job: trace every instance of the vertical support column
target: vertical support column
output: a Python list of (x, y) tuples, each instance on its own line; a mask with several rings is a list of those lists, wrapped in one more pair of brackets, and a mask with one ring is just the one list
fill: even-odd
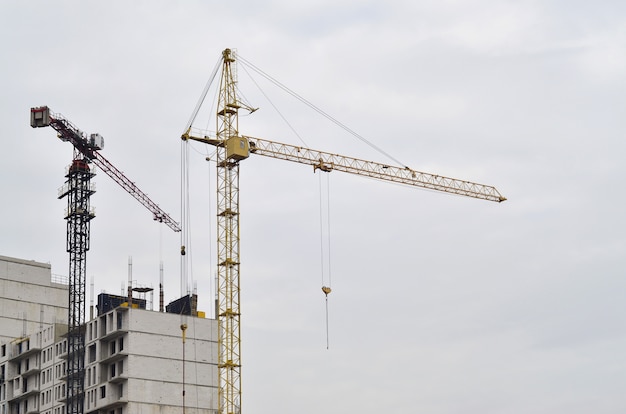
[(67, 222), (67, 234), (66, 249), (69, 254), (69, 296), (68, 319), (68, 353), (66, 414), (84, 414), (84, 366), (85, 344), (84, 332), (85, 318), (86, 254), (89, 249), (90, 231), (90, 222), (95, 216), (91, 210), (90, 203), (90, 197), (94, 192), (91, 183), (91, 179), (95, 174), (91, 172), (88, 164), (81, 156), (79, 152), (75, 149), (74, 158), (66, 176), (67, 180), (58, 198), (67, 197), (67, 210), (65, 218)]
[(217, 217), (218, 302), (219, 358), (218, 364), (219, 376), (219, 414), (239, 414), (241, 410), (241, 385), (240, 372), (241, 368), (240, 349), (240, 295), (239, 284), (240, 280), (239, 223), (239, 160), (228, 158), (226, 147), (227, 140), (238, 135), (238, 105), (234, 78), (231, 65), (236, 59), (229, 48), (223, 51), (223, 64), (217, 115), (217, 138), (220, 142), (217, 148), (217, 202), (218, 206)]

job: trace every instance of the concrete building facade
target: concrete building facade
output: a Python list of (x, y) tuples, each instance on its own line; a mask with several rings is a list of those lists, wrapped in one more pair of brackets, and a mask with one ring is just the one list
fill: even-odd
[[(191, 414), (212, 414), (217, 412), (217, 325), (215, 320), (123, 307), (119, 307), (88, 322), (86, 327), (85, 396), (85, 413), (125, 414), (130, 413), (179, 414), (185, 406), (185, 412)], [(186, 326), (184, 343), (182, 325)]]
[[(139, 309), (122, 305), (95, 317), (85, 324), (85, 381), (84, 412), (91, 414), (172, 414), (184, 412), (188, 414), (216, 414), (218, 405), (217, 336), (217, 320)], [(58, 316), (56, 305), (42, 311), (43, 317), (28, 326), (37, 326), (27, 334), (23, 334), (24, 323), (20, 319), (18, 335), (12, 336), (16, 318), (0, 316), (0, 326), (3, 338), (11, 337), (0, 342), (0, 414), (65, 414), (67, 369), (67, 323), (50, 322)], [(47, 270), (49, 278), (49, 265), (43, 265), (0, 256), (0, 264), (5, 270), (1, 275), (6, 275), (9, 268), (15, 280), (21, 274), (29, 274), (18, 283), (6, 284), (9, 288), (0, 292), (0, 307), (7, 307), (23, 294), (10, 289), (40, 289)], [(38, 308), (36, 301), (28, 301), (23, 312)], [(54, 318), (46, 318), (46, 310), (55, 314)], [(10, 334), (5, 331), (5, 326), (11, 327)], [(67, 314), (67, 302), (62, 306)], [(28, 285), (33, 280), (35, 287)]]
[(50, 264), (13, 258), (0, 255), (0, 343), (8, 342), (14, 339), (36, 331), (43, 325), (49, 325), (57, 323), (67, 324), (68, 312), (68, 288), (66, 284), (52, 282), (51, 268)]
[(67, 352), (67, 342), (61, 337), (67, 332), (67, 325), (56, 324), (45, 327), (29, 336), (17, 338), (0, 346), (0, 414), (21, 413), (40, 413), (47, 412), (60, 414), (64, 409), (63, 398), (65, 391), (65, 378), (66, 364), (63, 351)]

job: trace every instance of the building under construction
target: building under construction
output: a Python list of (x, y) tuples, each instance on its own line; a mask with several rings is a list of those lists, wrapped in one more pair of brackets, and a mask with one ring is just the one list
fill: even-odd
[[(130, 413), (184, 413), (193, 414), (216, 413), (218, 408), (217, 365), (217, 320), (204, 318), (202, 312), (197, 312), (195, 295), (188, 295), (169, 304), (164, 312), (148, 310), (144, 299), (131, 297), (131, 305), (125, 296), (101, 294), (98, 299), (98, 311), (82, 327), (85, 345), (82, 405), (85, 413), (125, 414)], [(56, 277), (53, 282), (49, 264), (0, 256), (0, 414), (66, 414), (67, 397), (68, 323), (68, 286)]]

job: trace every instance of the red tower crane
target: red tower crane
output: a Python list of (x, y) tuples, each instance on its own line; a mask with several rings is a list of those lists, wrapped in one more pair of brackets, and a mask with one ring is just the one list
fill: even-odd
[(175, 232), (182, 231), (178, 224), (120, 171), (98, 152), (105, 146), (102, 136), (96, 133), (88, 135), (77, 128), (61, 115), (51, 112), (47, 106), (31, 108), (31, 127), (36, 128), (49, 126), (56, 130), (60, 139), (71, 143), (74, 147), (72, 163), (66, 176), (67, 180), (59, 193), (59, 198), (67, 197), (68, 202), (65, 218), (67, 222), (67, 236), (66, 249), (69, 255), (68, 353), (66, 414), (84, 414), (84, 361), (85, 347), (83, 327), (85, 322), (86, 254), (89, 249), (90, 231), (90, 221), (96, 216), (90, 206), (90, 197), (95, 191), (90, 181), (95, 174), (89, 165), (93, 163), (103, 171), (149, 210), (153, 213), (154, 220), (164, 223)]

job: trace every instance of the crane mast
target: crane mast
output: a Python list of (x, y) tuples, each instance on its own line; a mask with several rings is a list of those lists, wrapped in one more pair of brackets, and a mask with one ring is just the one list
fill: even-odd
[(241, 404), (240, 353), (240, 293), (239, 284), (240, 278), (239, 223), (239, 165), (240, 157), (229, 155), (227, 149), (238, 137), (238, 113), (239, 107), (236, 92), (236, 82), (232, 65), (235, 60), (231, 50), (227, 49), (223, 51), (223, 65), (218, 102), (217, 120), (217, 226), (218, 306), (218, 345), (219, 397), (221, 414), (239, 414)]
[(217, 132), (215, 137), (192, 133), (191, 125), (181, 138), (186, 141), (193, 140), (215, 146), (217, 150), (217, 184), (218, 304), (218, 318), (219, 414), (241, 414), (241, 404), (240, 270), (239, 185), (239, 162), (253, 154), (310, 165), (316, 171), (330, 172), (335, 170), (385, 181), (392, 182), (489, 201), (501, 202), (506, 200), (495, 187), (417, 171), (407, 167), (399, 167), (266, 140), (238, 134), (238, 110), (242, 108), (252, 111), (256, 110), (240, 102), (236, 96), (235, 55), (229, 48), (222, 51), (222, 67), (217, 114)]
[(154, 220), (167, 224), (171, 229), (177, 232), (181, 230), (177, 223), (120, 171), (97, 151), (103, 148), (104, 141), (99, 134), (86, 135), (61, 115), (52, 113), (47, 106), (31, 108), (31, 127), (36, 128), (50, 126), (57, 131), (59, 138), (63, 141), (69, 141), (73, 146), (73, 159), (66, 175), (67, 180), (59, 192), (59, 198), (67, 197), (67, 206), (65, 218), (67, 223), (66, 249), (69, 255), (68, 350), (68, 356), (66, 382), (67, 389), (66, 414), (84, 414), (84, 370), (85, 342), (84, 336), (85, 314), (86, 255), (90, 247), (90, 222), (95, 216), (90, 204), (90, 197), (96, 192), (90, 180), (95, 176), (90, 164), (95, 164), (153, 213)]
[(66, 413), (71, 414), (83, 414), (85, 340), (83, 329), (85, 322), (86, 253), (89, 249), (90, 233), (90, 221), (96, 216), (90, 206), (90, 197), (95, 191), (91, 183), (91, 178), (95, 175), (84, 160), (80, 151), (74, 149), (73, 161), (69, 168), (66, 176), (67, 180), (59, 194), (59, 198), (67, 197), (67, 208), (65, 217), (67, 224), (66, 250), (69, 254), (69, 281), (68, 332), (67, 336), (68, 350), (67, 373), (67, 406)]

